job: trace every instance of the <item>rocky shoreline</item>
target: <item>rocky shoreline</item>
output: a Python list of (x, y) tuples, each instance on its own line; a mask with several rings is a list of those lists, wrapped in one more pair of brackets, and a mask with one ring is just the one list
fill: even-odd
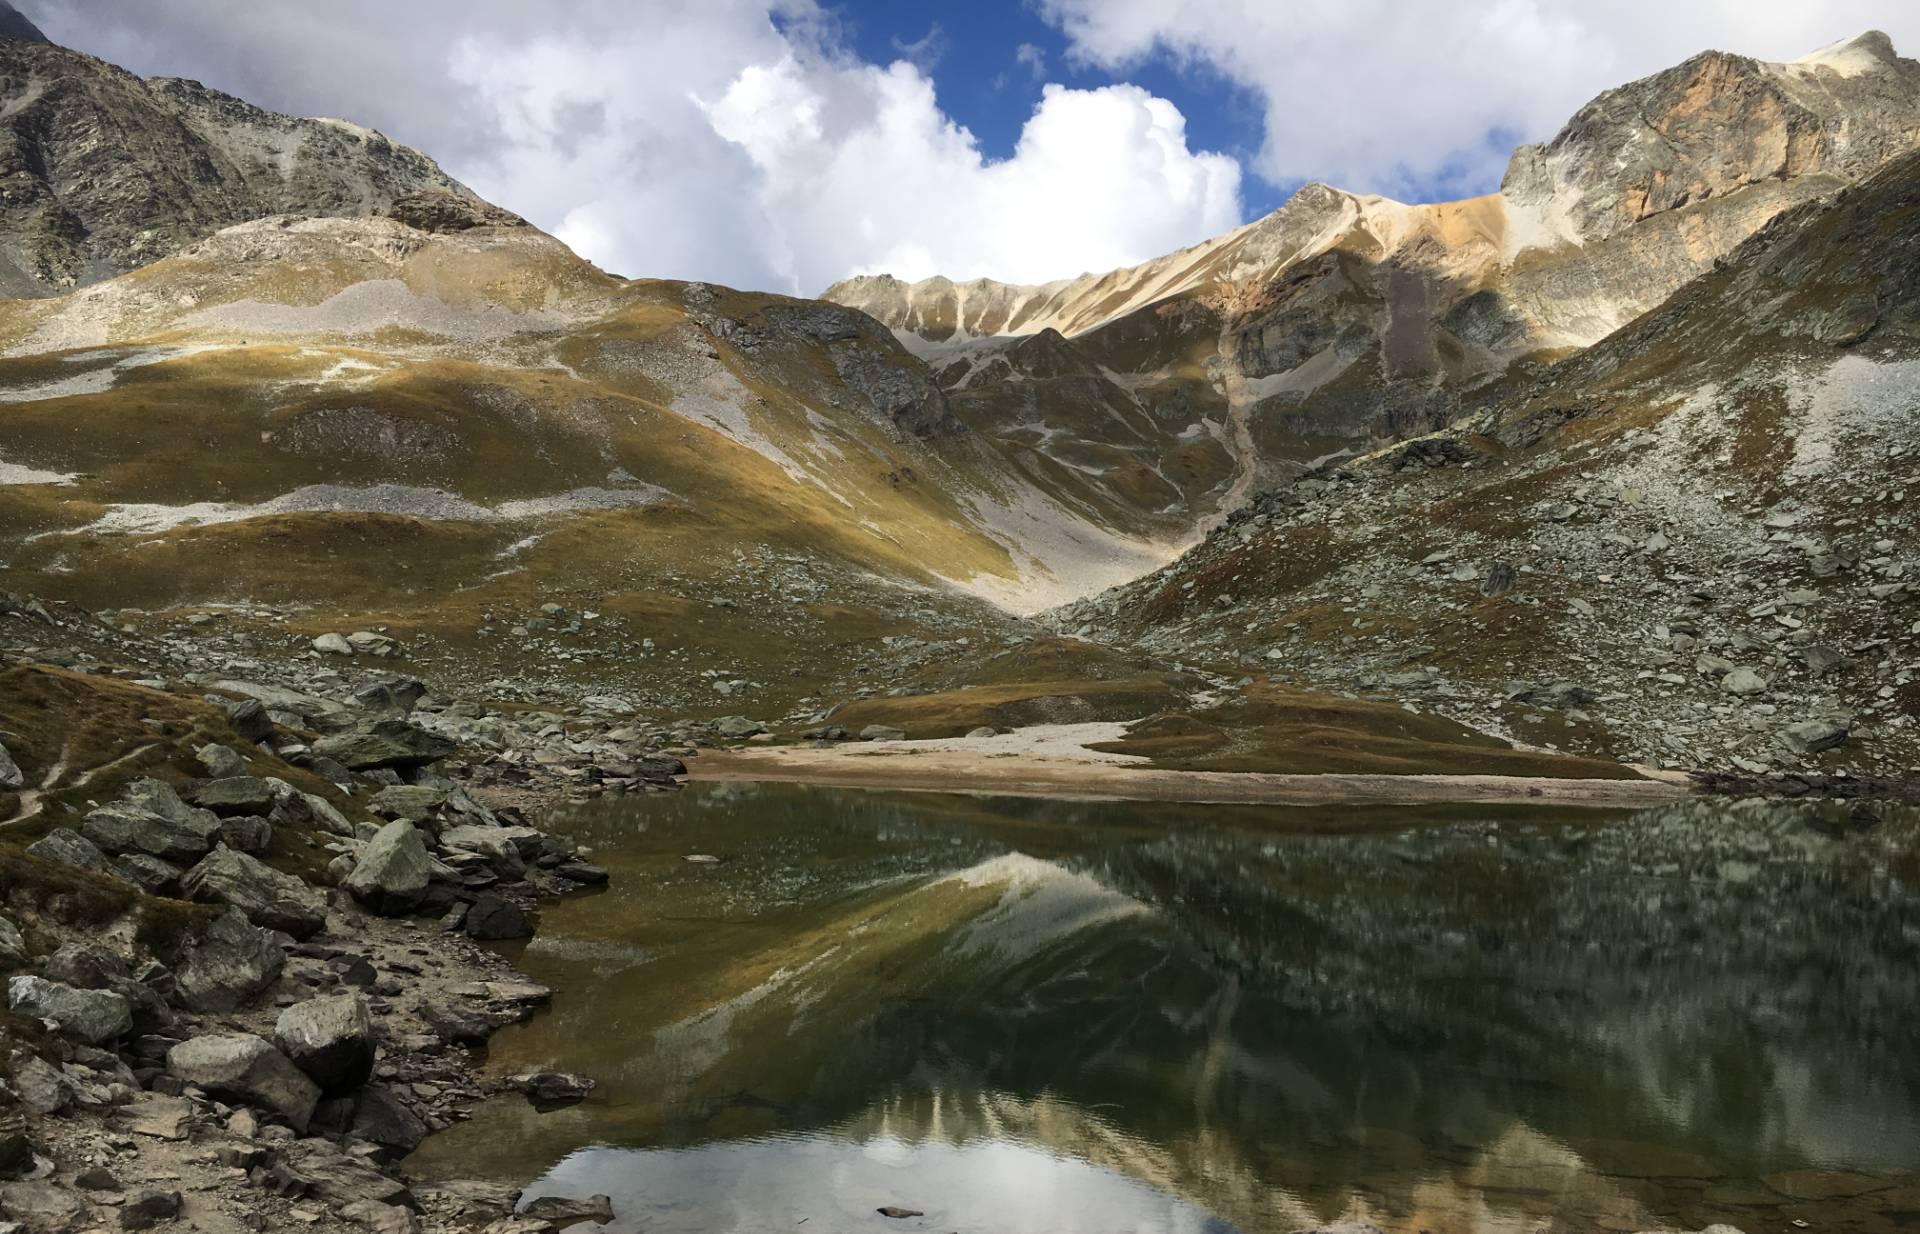
[[(633, 733), (525, 754), (510, 744), (516, 725), (479, 707), (430, 699), (423, 683), (393, 674), (327, 695), (225, 676), (190, 683), (148, 673), (123, 700), (125, 674), (72, 672), (14, 654), (9, 692), (28, 700), (77, 695), (79, 712), (53, 741), (2, 722), (9, 818), (0, 822), (0, 845), (0, 974), (6, 975), (7, 1013), (0, 1017), (0, 1232), (138, 1229), (171, 1223), (215, 1233), (282, 1229), (534, 1233), (613, 1218), (605, 1197), (543, 1198), (516, 1212), (517, 1189), (491, 1179), (415, 1182), (398, 1163), (425, 1139), (504, 1090), (547, 1108), (585, 1098), (593, 1081), (565, 1074), (483, 1079), (483, 1049), (494, 1031), (538, 1014), (554, 993), (525, 979), (495, 946), (532, 936), (540, 903), (608, 881), (570, 845), (529, 825), (523, 809), (566, 796), (671, 790), (686, 769)], [(129, 722), (153, 738), (106, 766), (82, 767), (76, 747), (127, 698)]]

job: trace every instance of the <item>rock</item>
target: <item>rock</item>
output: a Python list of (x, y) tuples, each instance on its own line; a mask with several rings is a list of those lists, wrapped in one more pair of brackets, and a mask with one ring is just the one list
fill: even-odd
[(429, 691), (425, 683), (413, 678), (397, 677), (389, 680), (372, 683), (355, 691), (352, 698), (355, 705), (367, 710), (406, 714), (411, 713), (419, 702)]
[(143, 853), (130, 853), (113, 859), (110, 864), (111, 870), (151, 895), (171, 896), (177, 891), (181, 871), (177, 866)]
[(392, 916), (410, 912), (424, 901), (434, 864), (427, 850), (424, 833), (412, 823), (400, 819), (383, 827), (364, 845), (343, 885), (356, 899), (378, 914)]
[(126, 962), (119, 956), (106, 948), (79, 942), (70, 942), (61, 945), (42, 965), (42, 974), (48, 981), (84, 990), (112, 989), (117, 982), (128, 980), (130, 975)]
[(16, 790), (25, 787), (25, 776), (4, 744), (0, 744), (0, 790)]
[(358, 1200), (341, 1207), (342, 1216), (376, 1234), (416, 1234), (420, 1228), (418, 1216), (402, 1206), (371, 1200)]
[(1695, 666), (1697, 672), (1701, 675), (1717, 681), (1722, 680), (1737, 669), (1737, 665), (1720, 657), (1709, 655), (1701, 655), (1696, 659)]
[(200, 941), (191, 947), (186, 960), (176, 975), (176, 994), (182, 1005), (195, 1012), (233, 1012), (274, 983), (284, 967), (285, 954), (268, 933), (251, 925), (242, 910), (234, 906), (213, 921)]
[(127, 1230), (144, 1230), (178, 1215), (181, 1205), (180, 1192), (145, 1188), (131, 1196), (121, 1208), (120, 1217), (121, 1228)]
[(1496, 560), (1491, 563), (1488, 574), (1481, 587), (1482, 594), (1489, 597), (1498, 597), (1512, 591), (1517, 581), (1517, 572), (1512, 563), (1500, 560)]
[(966, 737), (970, 739), (984, 739), (993, 737), (998, 735), (998, 730), (992, 726), (978, 726), (968, 731)]
[(11, 1078), (13, 1088), (21, 1105), (33, 1113), (44, 1115), (56, 1114), (73, 1103), (76, 1098), (74, 1086), (64, 1073), (35, 1054), (23, 1052), (17, 1055)]
[(567, 861), (553, 868), (552, 873), (558, 877), (583, 886), (596, 886), (603, 885), (610, 881), (609, 872), (603, 868), (578, 861)]
[(398, 718), (383, 718), (344, 733), (323, 737), (312, 747), (315, 754), (336, 760), (351, 770), (362, 771), (378, 768), (412, 768), (436, 761), (453, 753), (457, 746), (451, 741)]
[(153, 779), (142, 779), (129, 786), (119, 801), (88, 813), (81, 827), (82, 834), (106, 853), (142, 852), (168, 861), (192, 862), (207, 854), (218, 840), (220, 822), (212, 812), (187, 805), (169, 785)]
[(267, 819), (253, 816), (237, 816), (222, 819), (220, 834), (220, 843), (238, 852), (253, 854), (264, 853), (270, 850), (273, 837), (272, 825)]
[(876, 1211), (879, 1215), (892, 1219), (906, 1219), (923, 1216), (924, 1212), (890, 1205), (880, 1207)]
[(0, 1212), (11, 1218), (17, 1218), (26, 1229), (34, 1231), (63, 1231), (78, 1228), (87, 1214), (85, 1204), (69, 1190), (47, 1181), (37, 1180), (0, 1185)]
[(27, 945), (23, 936), (17, 927), (4, 916), (0, 916), (0, 968), (18, 967), (26, 962), (28, 955)]
[(484, 894), (477, 898), (470, 908), (464, 922), (465, 933), (474, 940), (486, 941), (519, 939), (532, 937), (534, 930), (524, 911), (510, 901), (494, 894)]
[(905, 731), (897, 728), (879, 724), (873, 724), (867, 726), (860, 731), (859, 736), (861, 740), (870, 741), (901, 741), (906, 739), (907, 735)]
[(525, 863), (508, 829), (470, 826), (459, 826), (442, 831), (439, 843), (444, 850), (477, 853), (486, 857), (490, 868), (503, 879), (516, 880), (525, 874)]
[(249, 1105), (275, 1113), (304, 1135), (321, 1093), (315, 1083), (265, 1039), (247, 1033), (223, 1033), (198, 1036), (174, 1046), (167, 1054), (167, 1072), (187, 1084), (201, 1089), (217, 1099)]
[(401, 1155), (413, 1152), (430, 1132), (429, 1127), (399, 1100), (390, 1089), (380, 1085), (369, 1085), (361, 1091), (349, 1132), (352, 1136), (394, 1151)]
[(194, 790), (191, 795), (194, 804), (222, 816), (247, 815), (267, 815), (279, 800), (274, 783), (264, 778), (252, 776), (233, 776), (209, 781)]
[(90, 1045), (98, 1045), (124, 1035), (132, 1029), (131, 1006), (126, 998), (112, 991), (77, 989), (32, 975), (19, 975), (10, 979), (8, 986), (8, 1006), (15, 1012), (53, 1021), (63, 1034)]
[(1720, 683), (1723, 691), (1738, 696), (1750, 696), (1765, 692), (1770, 687), (1768, 679), (1749, 668), (1739, 667), (1724, 676)]
[(193, 1112), (192, 1104), (183, 1097), (153, 1094), (149, 1094), (126, 1106), (122, 1112), (127, 1128), (131, 1133), (169, 1141), (186, 1140)]
[(244, 775), (246, 767), (245, 758), (228, 746), (216, 743), (207, 743), (196, 752), (196, 759), (211, 778), (226, 779)]
[(519, 1211), (522, 1216), (545, 1222), (553, 1229), (561, 1229), (580, 1223), (606, 1224), (612, 1221), (614, 1216), (610, 1197), (604, 1194), (596, 1194), (585, 1200), (573, 1199), (551, 1195), (539, 1197), (524, 1203)]
[(122, 1183), (105, 1167), (95, 1167), (81, 1172), (74, 1177), (74, 1185), (82, 1190), (104, 1192), (118, 1192), (122, 1190)]
[(226, 705), (225, 710), (228, 723), (235, 733), (249, 741), (261, 742), (271, 735), (275, 726), (265, 703), (256, 698), (245, 698)]
[(366, 1083), (371, 1076), (376, 1052), (366, 1001), (356, 992), (306, 1000), (283, 1010), (276, 1023), (273, 1039), (283, 1053), (318, 1085), (324, 1095), (336, 1096), (348, 1093)]
[(300, 941), (310, 938), (326, 926), (326, 911), (323, 897), (300, 878), (277, 871), (255, 858), (221, 845), (184, 875), (180, 883), (187, 898), (198, 902), (229, 905), (242, 911), (249, 922), (268, 929), (279, 930)]
[(26, 847), (25, 851), (40, 859), (82, 869), (106, 872), (110, 869), (107, 857), (97, 846), (75, 831), (65, 828), (56, 828)]
[(517, 1078), (524, 1093), (534, 1104), (549, 1106), (576, 1103), (587, 1098), (596, 1086), (596, 1081), (587, 1076), (575, 1073), (553, 1072), (541, 1072)]
[(769, 731), (766, 725), (742, 716), (726, 716), (713, 721), (710, 727), (715, 734), (721, 737), (731, 739), (743, 739)]
[(400, 644), (389, 636), (373, 631), (357, 631), (347, 636), (347, 641), (355, 653), (370, 655), (379, 658), (393, 658), (399, 656), (402, 649)]
[(327, 800), (314, 794), (298, 792), (279, 803), (273, 814), (274, 821), (286, 826), (298, 826), (316, 829), (338, 836), (351, 837), (356, 833), (352, 822)]
[(428, 1005), (420, 1013), (437, 1036), (450, 1043), (474, 1046), (483, 1046), (496, 1030), (519, 1019), (519, 1014), (467, 1008), (455, 1008)]
[(1816, 677), (1825, 676), (1846, 664), (1847, 658), (1841, 651), (1830, 646), (1816, 644), (1805, 647), (1801, 653), (1803, 662), (1809, 674)]
[(311, 640), (311, 646), (314, 651), (329, 655), (351, 656), (355, 653), (352, 644), (343, 636), (337, 633), (326, 633)]
[(391, 785), (383, 788), (367, 805), (372, 813), (389, 820), (402, 819), (417, 823), (423, 822), (448, 801), (448, 794), (442, 790), (418, 785)]
[(1780, 731), (1777, 737), (1778, 743), (1796, 755), (1815, 754), (1836, 748), (1845, 743), (1850, 733), (1850, 724), (1837, 720), (1813, 720), (1794, 724)]
[[(35, 1145), (26, 1127), (26, 1120), (14, 1110), (0, 1115), (0, 1181), (19, 1179), (35, 1171)], [(33, 1109), (35, 1113), (46, 1114), (54, 1111)], [(0, 1222), (0, 1230), (4, 1230), (6, 1223)]]

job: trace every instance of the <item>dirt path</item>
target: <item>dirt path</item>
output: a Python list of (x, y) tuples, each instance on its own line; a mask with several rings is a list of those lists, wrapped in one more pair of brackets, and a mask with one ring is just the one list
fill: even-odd
[[(0, 828), (10, 827), (29, 821), (41, 811), (45, 794), (59, 788), (59, 781), (67, 770), (70, 747), (63, 747), (60, 757), (37, 787), (19, 793), (19, 804), (14, 816), (0, 822)], [(155, 748), (162, 743), (152, 742), (137, 747), (111, 761), (92, 768), (81, 774), (70, 787), (82, 787), (98, 775), (124, 764)]]
[(1680, 800), (1692, 795), (1685, 776), (1643, 770), (1644, 780), (1615, 780), (1453, 775), (1283, 774), (1169, 771), (1115, 763), (1110, 756), (1076, 757), (1051, 740), (1043, 751), (969, 749), (967, 741), (956, 741), (865, 743), (829, 748), (774, 748), (706, 752), (688, 762), (692, 779), (699, 781), (766, 781), (949, 792), (983, 792), (1110, 800), (1153, 800), (1201, 803), (1345, 804), (1528, 803), (1604, 808), (1643, 808)]

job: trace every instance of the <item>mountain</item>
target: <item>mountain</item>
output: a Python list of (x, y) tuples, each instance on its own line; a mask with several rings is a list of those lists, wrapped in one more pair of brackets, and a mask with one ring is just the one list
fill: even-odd
[(0, 0), (0, 39), (25, 41), (46, 43), (50, 41), (36, 25), (5, 0)]
[(355, 216), (388, 209), (405, 200), (451, 197), (470, 209), (491, 209), (422, 154), (350, 121), (296, 118), (271, 113), (192, 81), (170, 78), (145, 79), (81, 53), (48, 42), (11, 10), (0, 14), (0, 27), (17, 31), (0, 39), (0, 182), (0, 295), (31, 296), (95, 283), (159, 259), (222, 228), (272, 215)]
[(1920, 153), (1907, 153), (1837, 195), (1788, 208), (1656, 309), (1576, 356), (1480, 390), (1453, 426), (1264, 491), (1172, 566), (1061, 611), (1056, 619), (1084, 636), (1312, 687), (1379, 695), (1540, 746), (1679, 766), (1920, 768), (1920, 558), (1912, 493), (1920, 433)]
[(1920, 63), (1898, 57), (1885, 34), (1871, 32), (1784, 65), (1713, 51), (1595, 98), (1550, 143), (1516, 150), (1499, 194), (1457, 202), (1411, 205), (1309, 183), (1274, 213), (1231, 233), (1134, 268), (1031, 287), (936, 278), (910, 284), (883, 275), (847, 280), (826, 290), (824, 298), (868, 311), (950, 375), (958, 361), (1003, 350), (1008, 340), (1056, 330), (1093, 362), (1127, 378), (1137, 399), (1177, 399), (1237, 424), (1261, 474), (1446, 425), (1458, 412), (1460, 393), (1526, 357), (1552, 357), (1599, 341), (1706, 271), (1779, 211), (1834, 191), (1920, 144)]

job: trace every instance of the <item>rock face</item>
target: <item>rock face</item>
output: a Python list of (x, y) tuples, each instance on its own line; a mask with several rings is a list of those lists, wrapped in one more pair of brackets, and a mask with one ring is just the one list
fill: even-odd
[(431, 877), (433, 865), (422, 831), (411, 822), (397, 820), (380, 829), (362, 849), (352, 870), (342, 885), (371, 910), (382, 915), (402, 915), (419, 906), (425, 896)]
[(319, 1088), (269, 1042), (252, 1034), (231, 1033), (200, 1036), (177, 1044), (167, 1052), (167, 1069), (169, 1074), (216, 1097), (265, 1109), (282, 1117), (298, 1132), (305, 1132), (321, 1093)]
[(85, 869), (104, 871), (108, 869), (107, 859), (97, 846), (80, 834), (67, 828), (57, 828), (27, 846), (26, 852), (43, 860)]
[(181, 886), (188, 898), (201, 902), (230, 905), (241, 910), (252, 924), (286, 933), (298, 940), (308, 939), (325, 927), (326, 915), (323, 899), (301, 879), (279, 872), (246, 854), (233, 850), (222, 844), (181, 878)]
[(282, 1052), (330, 1097), (348, 1093), (366, 1083), (373, 1070), (375, 1048), (367, 1005), (359, 994), (344, 994), (309, 1000), (286, 1009), (277, 1020), (274, 1039)]
[(456, 748), (450, 740), (396, 718), (386, 718), (349, 732), (322, 738), (314, 747), (315, 753), (336, 760), (350, 769), (358, 771), (389, 767), (415, 767), (446, 757)]
[(253, 927), (240, 909), (233, 907), (214, 921), (203, 938), (189, 953), (176, 978), (178, 998), (187, 1009), (203, 1012), (230, 1012), (242, 1006), (277, 980), (285, 964), (285, 953), (265, 931)]
[[(144, 79), (80, 53), (45, 42), (0, 40), (0, 88), (9, 103), (0, 122), (0, 145), (11, 190), (0, 212), (0, 294), (26, 297), (95, 282), (155, 260), (226, 226), (278, 214), (361, 215), (389, 209), (424, 192), (490, 210), (430, 159), (371, 130), (337, 120), (299, 119), (271, 113), (188, 80)], [(406, 215), (426, 219), (432, 210), (410, 203)]]
[(64, 1034), (89, 1045), (98, 1045), (123, 1035), (132, 1029), (131, 1009), (127, 1000), (119, 994), (103, 990), (81, 990), (33, 976), (23, 975), (12, 978), (8, 985), (8, 1006), (14, 1011), (55, 1022)]
[(4, 745), (0, 743), (0, 789), (10, 790), (22, 788), (25, 782), (23, 773)]

